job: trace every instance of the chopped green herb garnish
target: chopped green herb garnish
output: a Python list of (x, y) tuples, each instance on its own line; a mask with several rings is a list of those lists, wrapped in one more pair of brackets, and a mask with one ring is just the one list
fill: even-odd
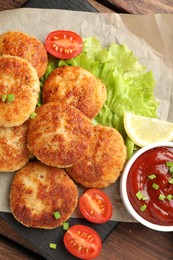
[(166, 166), (169, 167), (173, 166), (173, 161), (168, 161), (167, 163), (166, 161)]
[(3, 102), (5, 102), (7, 98), (7, 96), (8, 95), (4, 94), (1, 99), (2, 99)]
[(53, 214), (56, 220), (57, 219), (61, 218), (61, 215), (59, 211), (54, 212)]
[(43, 83), (44, 82), (40, 81), (40, 87), (43, 87)]
[(168, 182), (171, 184), (173, 184), (173, 178), (171, 178)]
[(147, 177), (152, 180), (156, 178), (156, 175), (154, 174), (152, 174)]
[(140, 207), (140, 211), (144, 211), (147, 207), (147, 206), (148, 205), (144, 204)]
[(155, 183), (153, 183), (152, 187), (156, 190), (160, 189), (159, 188), (159, 185)]
[(144, 197), (143, 195), (142, 200), (149, 200), (149, 198), (145, 196)]
[(139, 190), (136, 194), (136, 197), (140, 200), (148, 200), (148, 197), (146, 196)]
[(31, 112), (30, 118), (33, 119), (38, 115), (36, 114), (38, 113), (34, 112), (32, 114)]
[(4, 94), (1, 99), (2, 99), (3, 102), (9, 101), (7, 102), (13, 102), (15, 99), (14, 94), (7, 94), (9, 95)]
[(173, 173), (173, 166), (169, 167), (169, 172), (172, 173)]
[(38, 109), (41, 105), (41, 103), (37, 103), (37, 107)]
[(171, 200), (173, 197), (171, 194), (169, 194), (166, 196), (168, 200)]
[(165, 197), (163, 194), (160, 194), (159, 196), (159, 200), (160, 200), (164, 201)]
[(68, 230), (69, 228), (69, 223), (65, 222), (63, 224), (63, 228), (64, 230)]
[(141, 191), (139, 191), (136, 193), (136, 196), (140, 201), (143, 197), (143, 193), (142, 195)]
[(8, 94), (7, 97), (7, 101), (9, 102), (13, 102), (15, 99), (14, 94)]
[(50, 243), (49, 246), (51, 249), (56, 249), (57, 245), (58, 244), (52, 243)]

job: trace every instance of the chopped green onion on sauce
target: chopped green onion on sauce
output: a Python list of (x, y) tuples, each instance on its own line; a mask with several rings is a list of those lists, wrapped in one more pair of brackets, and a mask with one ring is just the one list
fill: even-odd
[(173, 184), (173, 178), (171, 178), (168, 182), (171, 184)]
[(140, 190), (136, 193), (136, 197), (140, 200), (148, 200), (148, 197), (143, 195), (143, 194)]
[(167, 163), (166, 161), (166, 166), (169, 167), (173, 166), (173, 161), (168, 161)]
[(149, 198), (145, 196), (144, 197), (143, 195), (142, 200), (149, 200)]
[(159, 200), (164, 201), (165, 197), (163, 194), (160, 194), (159, 196)]
[(168, 200), (169, 200), (173, 199), (173, 195), (169, 194), (166, 196)]
[(172, 173), (173, 173), (173, 166), (169, 167), (169, 172)]
[(57, 219), (61, 218), (61, 215), (59, 211), (54, 212), (53, 214), (56, 220)]
[(15, 99), (14, 94), (8, 94), (7, 97), (7, 101), (9, 102), (13, 102)]
[(143, 197), (143, 193), (142, 195), (141, 191), (139, 191), (136, 193), (136, 196), (140, 201)]
[(144, 204), (140, 207), (140, 211), (144, 211), (147, 207), (147, 206), (148, 205)]
[(56, 249), (57, 245), (58, 244), (52, 243), (50, 243), (49, 246), (51, 249)]
[(68, 222), (64, 222), (63, 224), (63, 228), (64, 230), (68, 230), (69, 228), (69, 223)]
[(152, 174), (147, 177), (152, 180), (156, 178), (156, 175), (154, 174)]
[(158, 190), (159, 189), (159, 185), (155, 183), (153, 183), (152, 186), (155, 190)]

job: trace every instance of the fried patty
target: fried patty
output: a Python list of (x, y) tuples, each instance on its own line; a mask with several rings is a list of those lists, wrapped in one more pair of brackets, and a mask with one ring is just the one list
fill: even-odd
[[(40, 89), (40, 85), (37, 73), (34, 67), (26, 60), (22, 58), (14, 56), (6, 55), (4, 56), (0, 56), (0, 127), (8, 127), (17, 126), (22, 124), (28, 119), (30, 115), (35, 109), (37, 102)], [(8, 101), (8, 96), (13, 95), (15, 101)]]
[(108, 186), (116, 181), (120, 174), (126, 161), (126, 147), (124, 143), (123, 139), (119, 132), (115, 129), (107, 126), (96, 125), (94, 128), (94, 133), (91, 144), (85, 157), (77, 164), (67, 169), (66, 170), (70, 177), (77, 182), (83, 186), (90, 188), (103, 188)]
[(37, 116), (31, 120), (29, 125), (28, 140), (28, 146), (32, 154), (36, 156), (41, 162), (47, 164), (45, 165), (60, 167), (68, 167), (80, 161), (85, 154), (90, 144), (90, 140), (93, 132), (93, 127), (89, 119), (81, 112), (77, 109), (65, 103), (57, 102), (50, 102), (43, 105), (36, 110)]
[(19, 57), (27, 59), (37, 71), (39, 78), (42, 77), (45, 73), (47, 67), (48, 61), (47, 51), (46, 50), (42, 42), (35, 38), (25, 33), (21, 32), (14, 31), (10, 31), (0, 35), (0, 55), (6, 55), (19, 56)]
[(25, 123), (19, 126), (9, 128), (7, 127), (0, 127), (0, 172), (10, 172), (15, 171), (21, 168), (28, 163), (28, 162), (30, 158), (30, 153), (27, 147), (27, 140), (28, 126), (28, 122), (25, 122)]
[(90, 119), (94, 118), (98, 113), (102, 107), (107, 98), (107, 94), (105, 85), (90, 72), (80, 67), (76, 66), (65, 66), (54, 69), (45, 82), (43, 87), (42, 96), (43, 103), (54, 101), (66, 101), (66, 103), (71, 105), (77, 108), (86, 115)]
[[(10, 198), (10, 205), (12, 213), (17, 220), (22, 224), (28, 227), (50, 229), (55, 228), (61, 225), (69, 218), (76, 207), (78, 198), (78, 194), (77, 187), (63, 169), (56, 168), (44, 165), (40, 162), (30, 162), (15, 174), (14, 178), (11, 185)], [(56, 219), (53, 213), (58, 211), (60, 214), (60, 218)]]

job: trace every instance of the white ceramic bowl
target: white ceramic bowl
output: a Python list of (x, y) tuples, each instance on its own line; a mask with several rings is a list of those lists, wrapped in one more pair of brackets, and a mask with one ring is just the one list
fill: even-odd
[(136, 212), (131, 203), (128, 197), (127, 188), (127, 180), (129, 172), (133, 164), (139, 156), (143, 154), (145, 152), (156, 147), (160, 147), (164, 146), (173, 148), (173, 142), (161, 142), (151, 145), (149, 145), (138, 150), (130, 159), (126, 164), (126, 165), (123, 172), (122, 173), (120, 181), (120, 192), (123, 203), (125, 207), (132, 217), (139, 222), (145, 226), (154, 230), (160, 231), (167, 232), (173, 231), (173, 226), (163, 225), (154, 224), (148, 221), (142, 217)]

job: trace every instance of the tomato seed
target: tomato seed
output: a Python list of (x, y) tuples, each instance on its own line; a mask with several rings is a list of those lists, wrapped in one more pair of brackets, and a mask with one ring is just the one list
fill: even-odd
[(94, 214), (94, 210), (92, 208), (90, 211), (91, 216), (92, 215)]

